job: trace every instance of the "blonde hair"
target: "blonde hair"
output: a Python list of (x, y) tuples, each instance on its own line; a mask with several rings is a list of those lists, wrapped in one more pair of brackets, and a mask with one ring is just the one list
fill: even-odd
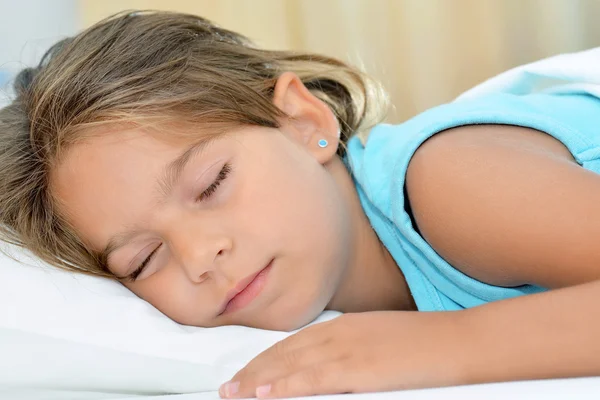
[[(277, 118), (287, 116), (271, 102), (278, 75), (286, 71), (295, 72), (314, 95), (330, 106), (339, 121), (343, 142), (355, 133), (365, 138), (370, 128), (384, 119), (388, 108), (388, 97), (381, 85), (359, 70), (333, 58), (312, 54), (287, 51), (270, 51), (257, 48), (243, 35), (221, 28), (201, 17), (173, 12), (140, 11), (118, 13), (98, 23), (77, 35), (57, 42), (42, 58), (37, 67), (24, 69), (15, 80), (16, 99), (0, 112), (0, 239), (27, 248), (44, 261), (59, 268), (90, 274), (113, 277), (101, 256), (89, 249), (60, 213), (50, 192), (49, 175), (60, 154), (92, 128), (114, 123), (154, 124), (173, 121), (195, 124), (220, 132), (232, 127), (249, 124), (278, 128)], [(343, 143), (338, 152), (343, 155)]]

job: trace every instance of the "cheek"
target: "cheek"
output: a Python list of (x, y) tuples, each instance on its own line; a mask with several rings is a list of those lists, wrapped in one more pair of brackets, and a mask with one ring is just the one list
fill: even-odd
[(296, 184), (287, 184), (288, 194), (285, 204), (285, 220), (291, 221), (290, 226), (299, 242), (311, 247), (302, 249), (315, 252), (321, 256), (326, 256), (322, 252), (328, 253), (336, 250), (344, 232), (343, 225), (343, 206), (334, 185), (333, 181), (326, 171), (322, 170), (304, 176), (300, 176)]
[(322, 311), (335, 291), (345, 267), (349, 261), (350, 230), (348, 211), (333, 179), (329, 173), (320, 166), (303, 170), (290, 171), (288, 176), (278, 176), (278, 187), (271, 187), (271, 197), (263, 204), (268, 220), (264, 225), (267, 229), (271, 228), (277, 234), (273, 239), (284, 257), (282, 264), (287, 270), (282, 282), (290, 291), (291, 296), (294, 300), (286, 303), (286, 313), (296, 315), (300, 322), (308, 322)]
[(334, 179), (324, 167), (308, 156), (292, 152), (273, 150), (263, 162), (254, 161), (240, 180), (239, 200), (230, 211), (236, 215), (236, 221), (244, 223), (239, 225), (262, 244), (282, 253), (290, 253), (308, 262), (307, 257), (318, 268), (331, 263), (332, 253), (339, 257), (339, 251), (349, 230), (345, 225), (345, 209)]

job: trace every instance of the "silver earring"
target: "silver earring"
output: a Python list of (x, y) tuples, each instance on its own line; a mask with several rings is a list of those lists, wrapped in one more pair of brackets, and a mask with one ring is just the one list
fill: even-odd
[(325, 139), (321, 139), (318, 141), (318, 145), (320, 148), (324, 148), (328, 146), (328, 141)]

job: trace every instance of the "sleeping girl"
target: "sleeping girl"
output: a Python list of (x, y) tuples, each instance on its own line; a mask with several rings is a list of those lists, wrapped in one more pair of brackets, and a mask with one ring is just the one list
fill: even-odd
[(170, 12), (121, 12), (50, 48), (36, 68), (26, 68), (15, 78), (15, 100), (0, 111), (0, 227), (2, 240), (23, 246), (55, 267), (117, 280), (177, 323), (203, 327), (234, 325), (289, 331), (304, 327), (325, 310), (342, 311), (341, 317), (303, 329), (260, 354), (219, 389), (223, 398), (267, 398), (434, 387), (516, 380), (600, 375), (600, 262), (600, 99), (586, 94), (534, 95), (490, 94), (435, 107), (401, 124), (384, 124), (388, 103), (385, 89), (365, 73), (341, 61), (323, 55), (260, 49), (241, 34), (224, 29), (199, 16)]

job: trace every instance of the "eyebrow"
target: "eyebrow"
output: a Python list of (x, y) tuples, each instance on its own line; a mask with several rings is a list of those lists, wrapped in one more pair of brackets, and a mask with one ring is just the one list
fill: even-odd
[[(203, 152), (208, 145), (216, 138), (210, 135), (203, 135), (203, 137), (195, 142), (166, 166), (161, 176), (158, 180), (158, 191), (162, 199), (167, 198), (180, 180), (182, 173), (189, 161), (199, 154)], [(133, 226), (111, 237), (104, 249), (100, 253), (101, 260), (104, 260), (108, 268), (108, 258), (112, 252), (126, 245), (134, 237), (139, 234), (141, 230), (139, 226)], [(127, 278), (126, 277), (117, 277), (121, 279)]]

